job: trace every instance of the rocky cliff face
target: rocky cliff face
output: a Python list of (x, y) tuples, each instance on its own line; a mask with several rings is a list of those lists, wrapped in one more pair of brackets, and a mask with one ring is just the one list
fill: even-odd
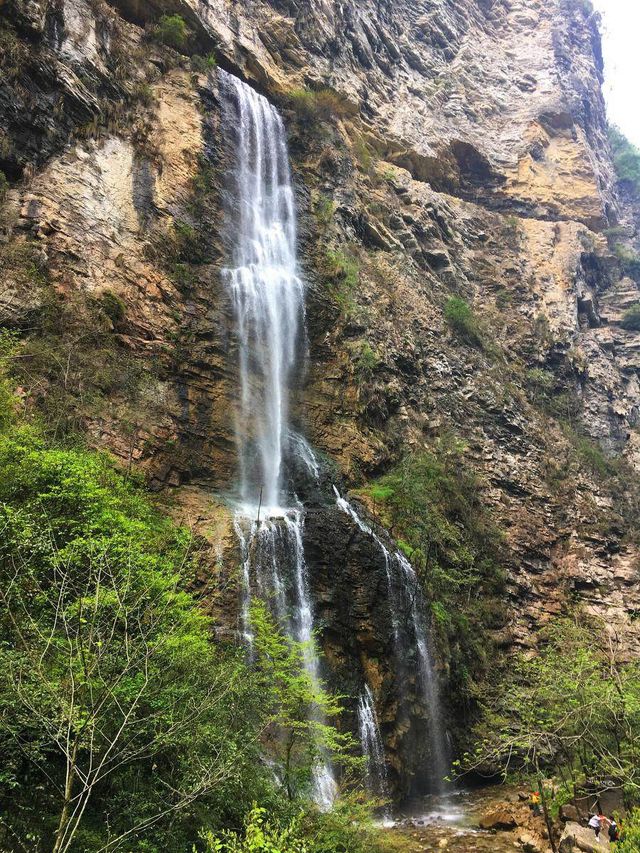
[[(508, 620), (492, 638), (500, 647), (535, 646), (538, 630), (574, 598), (616, 627), (632, 627), (640, 610), (640, 553), (634, 537), (638, 517), (633, 475), (640, 464), (640, 333), (622, 328), (622, 313), (640, 298), (633, 270), (612, 247), (634, 241), (634, 212), (618, 195), (606, 135), (598, 20), (580, 0), (443, 0), (346, 2), (193, 0), (15, 0), (0, 7), (0, 166), (11, 182), (2, 210), (0, 320), (23, 335), (24, 351), (15, 371), (25, 403), (56, 417), (53, 429), (83, 428), (94, 444), (141, 468), (178, 514), (210, 542), (209, 565), (230, 580), (212, 605), (223, 626), (233, 624), (237, 546), (222, 497), (233, 479), (234, 451), (229, 402), (236, 386), (229, 341), (230, 318), (218, 277), (223, 250), (220, 207), (224, 165), (215, 72), (193, 71), (188, 55), (215, 52), (219, 65), (245, 78), (278, 104), (287, 122), (297, 183), (301, 250), (308, 291), (309, 365), (296, 402), (296, 417), (314, 445), (336, 464), (332, 478), (356, 488), (447, 434), (465, 442), (464, 460), (480, 477), (482, 501), (506, 536)], [(417, 764), (407, 732), (397, 720), (379, 556), (331, 505), (330, 491), (306, 487), (310, 518), (306, 544), (329, 669), (348, 690), (365, 671), (373, 687), (400, 785), (408, 788)], [(165, 10), (183, 15), (192, 33), (181, 54), (149, 38), (150, 24)], [(476, 342), (457, 333), (443, 314), (452, 295), (471, 304), (479, 329)]]

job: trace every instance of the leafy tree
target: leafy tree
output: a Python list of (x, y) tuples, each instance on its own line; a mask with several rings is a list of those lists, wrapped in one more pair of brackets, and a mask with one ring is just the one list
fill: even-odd
[(578, 616), (556, 620), (545, 633), (539, 654), (532, 658), (523, 656), (509, 663), (509, 671), (501, 674), (501, 685), (486, 702), (482, 721), (475, 730), (478, 746), (474, 753), (466, 755), (459, 765), (461, 772), (479, 768), (489, 772), (513, 773), (537, 776), (543, 771), (557, 773), (570, 791), (586, 780), (601, 788), (609, 787), (612, 779), (623, 785), (629, 802), (640, 800), (640, 666), (637, 661), (625, 662), (624, 643), (607, 627)]
[(0, 797), (10, 830), (20, 836), (25, 824), (38, 826), (39, 838), (51, 838), (54, 853), (71, 850), (80, 838), (90, 833), (95, 849), (114, 849), (189, 810), (197, 800), (233, 781), (244, 761), (257, 760), (257, 731), (252, 731), (250, 700), (245, 719), (234, 716), (246, 697), (244, 665), (236, 654), (219, 649), (211, 641), (206, 618), (185, 589), (192, 568), (189, 535), (155, 513), (136, 489), (113, 470), (106, 458), (82, 451), (51, 449), (28, 427), (0, 436), (0, 742), (4, 759)]
[(311, 651), (278, 631), (273, 618), (261, 601), (252, 606), (251, 618), (254, 637), (253, 646), (255, 656), (254, 679), (268, 710), (263, 739), (282, 772), (283, 785), (290, 800), (309, 793), (314, 767), (330, 757), (349, 768), (358, 768), (358, 760), (348, 758), (348, 749), (353, 746), (351, 736), (340, 732), (326, 721), (338, 716), (341, 709), (338, 698), (328, 693), (314, 678), (305, 662)]

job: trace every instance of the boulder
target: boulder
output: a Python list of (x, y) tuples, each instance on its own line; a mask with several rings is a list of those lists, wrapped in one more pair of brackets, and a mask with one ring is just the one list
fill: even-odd
[(523, 833), (518, 837), (518, 841), (524, 853), (545, 853), (547, 848), (546, 845), (533, 835), (529, 833)]
[(479, 821), (480, 828), (487, 830), (504, 831), (513, 829), (517, 826), (518, 822), (513, 810), (508, 803), (502, 803), (482, 816)]
[(582, 853), (609, 853), (611, 846), (605, 832), (601, 832), (599, 839), (596, 839), (595, 834), (592, 829), (573, 822), (568, 822), (565, 828), (560, 841), (559, 853), (571, 853), (574, 851), (582, 851)]
[(580, 814), (577, 807), (572, 804), (566, 804), (561, 807), (560, 811), (560, 815), (561, 819), (565, 822), (573, 822), (577, 823), (580, 819)]

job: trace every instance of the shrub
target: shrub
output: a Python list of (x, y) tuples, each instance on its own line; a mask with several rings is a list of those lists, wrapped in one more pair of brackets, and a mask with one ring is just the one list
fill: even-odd
[(324, 228), (329, 226), (333, 218), (335, 211), (335, 204), (332, 198), (326, 195), (321, 195), (316, 202), (314, 210), (318, 225)]
[(640, 302), (628, 308), (624, 313), (620, 324), (624, 329), (636, 331), (640, 331)]
[(341, 250), (328, 250), (325, 255), (322, 265), (322, 272), (328, 280), (330, 296), (343, 313), (348, 314), (353, 308), (354, 294), (359, 283), (360, 267), (357, 259)]
[(123, 300), (110, 290), (105, 290), (101, 296), (99, 302), (103, 311), (111, 321), (114, 327), (117, 328), (125, 317), (126, 311), (126, 307)]
[(179, 15), (175, 14), (171, 15), (163, 14), (157, 23), (152, 27), (152, 37), (160, 43), (175, 49), (179, 50), (185, 47), (189, 36), (189, 31), (185, 20)]
[(363, 341), (357, 357), (356, 366), (356, 372), (359, 378), (364, 380), (370, 378), (380, 362), (380, 358), (367, 341)]
[(332, 89), (325, 88), (320, 90), (300, 89), (293, 90), (289, 95), (291, 107), (296, 112), (299, 123), (308, 128), (313, 128), (326, 123), (333, 122), (338, 119), (356, 115), (359, 109)]
[(627, 246), (621, 243), (617, 243), (614, 248), (615, 253), (622, 267), (623, 273), (635, 279), (640, 276), (640, 256)]
[(254, 806), (246, 819), (243, 831), (239, 833), (231, 830), (223, 831), (220, 835), (214, 836), (213, 832), (208, 832), (203, 836), (206, 846), (207, 853), (275, 853), (311, 853), (301, 834), (298, 817), (283, 825), (267, 819), (267, 809)]
[(615, 846), (615, 853), (636, 853), (640, 848), (640, 809), (637, 809), (632, 812), (628, 816), (621, 828), (621, 839)]
[(446, 321), (454, 332), (464, 341), (470, 345), (482, 349), (483, 347), (483, 339), (481, 327), (478, 319), (467, 302), (461, 298), (457, 297), (451, 297), (447, 302), (444, 309), (444, 316)]
[(613, 155), (614, 166), (619, 180), (630, 190), (635, 193), (640, 192), (640, 150), (628, 140), (616, 126), (610, 126), (608, 133)]
[(215, 54), (211, 53), (205, 56), (196, 54), (191, 57), (191, 67), (194, 72), (201, 73), (205, 73), (216, 68), (217, 66), (217, 62)]
[(190, 224), (180, 220), (174, 222), (173, 229), (175, 244), (175, 254), (178, 261), (182, 263), (201, 264), (206, 262), (207, 258), (204, 241), (196, 228)]

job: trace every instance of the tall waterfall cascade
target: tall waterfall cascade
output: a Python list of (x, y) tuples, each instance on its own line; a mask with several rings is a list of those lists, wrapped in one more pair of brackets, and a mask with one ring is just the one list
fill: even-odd
[[(320, 682), (320, 665), (313, 641), (314, 624), (303, 546), (304, 514), (294, 495), (287, 494), (284, 485), (286, 456), (295, 453), (310, 470), (316, 463), (309, 445), (289, 424), (290, 387), (301, 368), (304, 351), (304, 287), (298, 272), (296, 252), (296, 214), (284, 124), (276, 109), (263, 97), (237, 78), (219, 70), (224, 129), (232, 158), (225, 204), (225, 229), (229, 264), (221, 273), (233, 313), (235, 345), (237, 349), (239, 392), (234, 418), (238, 459), (239, 503), (234, 522), (242, 553), (243, 588), (242, 627), (246, 642), (251, 645), (250, 604), (253, 593), (269, 601), (283, 631), (304, 646), (304, 666), (314, 685)], [(328, 758), (322, 757), (314, 769), (314, 797), (319, 804), (328, 807), (335, 797), (336, 785)], [(310, 709), (311, 718), (317, 719), (318, 710)]]

